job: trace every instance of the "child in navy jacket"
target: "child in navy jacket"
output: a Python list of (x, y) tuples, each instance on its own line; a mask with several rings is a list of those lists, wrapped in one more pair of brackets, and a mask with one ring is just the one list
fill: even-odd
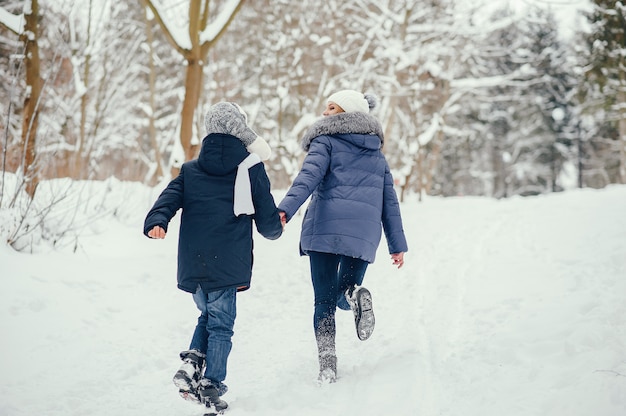
[(277, 239), (282, 233), (282, 226), (273, 197), (270, 192), (270, 182), (262, 162), (270, 157), (270, 147), (247, 124), (245, 112), (235, 103), (222, 102), (212, 106), (205, 115), (206, 136), (203, 140), (199, 157), (183, 164), (179, 176), (172, 180), (158, 198), (144, 221), (144, 235), (158, 239), (166, 237), (169, 222), (178, 210), (182, 209), (178, 249), (178, 266), (177, 277), (179, 289), (193, 294), (193, 298), (201, 313), (188, 350), (180, 353), (183, 364), (174, 377), (174, 382), (183, 397), (193, 401), (200, 401), (215, 412), (223, 411), (228, 405), (220, 398), (228, 389), (224, 383), (236, 312), (236, 293), (250, 288), (253, 262), (253, 220), (259, 233), (267, 239)]

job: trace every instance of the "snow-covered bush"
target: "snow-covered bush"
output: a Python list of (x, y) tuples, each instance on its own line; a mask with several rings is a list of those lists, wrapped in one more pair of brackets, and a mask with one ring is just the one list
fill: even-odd
[(15, 250), (23, 252), (38, 252), (53, 249), (69, 249), (75, 252), (80, 246), (80, 237), (100, 232), (100, 220), (114, 217), (123, 222), (139, 218), (147, 208), (153, 198), (153, 189), (138, 183), (120, 181), (114, 178), (104, 181), (76, 181), (66, 178), (42, 181), (38, 186), (34, 198), (30, 199), (23, 189), (24, 187), (17, 174), (4, 173), (0, 197), (0, 238)]

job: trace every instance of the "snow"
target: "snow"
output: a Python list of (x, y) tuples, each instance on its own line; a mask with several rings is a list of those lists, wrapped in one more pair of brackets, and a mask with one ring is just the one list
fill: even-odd
[(572, 39), (575, 33), (582, 29), (586, 29), (587, 24), (580, 14), (581, 11), (590, 11), (593, 2), (589, 0), (526, 0), (522, 1), (516, 0), (499, 0), (497, 1), (484, 4), (483, 8), (486, 10), (491, 7), (495, 7), (508, 6), (509, 9), (514, 11), (520, 17), (527, 13), (529, 8), (535, 7), (547, 10), (554, 14), (558, 22), (560, 37), (565, 40)]
[(205, 29), (200, 36), (201, 43), (210, 43), (214, 41), (219, 34), (222, 29), (227, 25), (229, 20), (241, 2), (241, 0), (229, 0), (229, 2), (224, 5), (219, 14)]
[[(316, 349), (312, 331), (312, 292), (307, 259), (298, 256), (299, 215), (277, 242), (255, 237), (255, 265), (252, 289), (238, 296), (238, 312), (227, 380), (230, 390), (225, 396), (232, 416), (324, 415), (517, 416), (543, 415), (620, 416), (626, 412), (626, 220), (626, 186), (613, 186), (600, 190), (576, 190), (544, 196), (498, 200), (482, 198), (426, 198), (421, 204), (414, 199), (401, 203), (410, 248), (404, 269), (395, 270), (382, 240), (377, 261), (369, 269), (364, 282), (373, 295), (377, 324), (373, 337), (364, 342), (357, 340), (350, 312), (337, 313), (339, 380), (336, 384), (317, 386)], [(112, 193), (106, 204), (120, 204), (115, 217), (103, 218), (82, 235), (77, 254), (65, 250), (25, 254), (0, 246), (0, 327), (2, 351), (0, 358), (0, 415), (7, 416), (202, 415), (202, 408), (181, 400), (170, 379), (179, 366), (178, 352), (187, 348), (197, 315), (190, 295), (176, 289), (175, 278), (178, 215), (165, 240), (149, 240), (141, 234), (144, 215), (162, 188), (147, 189), (114, 181), (113, 185), (131, 190)], [(124, 195), (123, 203), (112, 195)], [(284, 191), (274, 193), (279, 201)]]
[[(188, 30), (181, 22), (181, 18), (182, 14), (176, 15), (180, 10), (167, 5), (158, 0), (155, 0), (151, 2), (158, 14), (158, 15), (162, 17), (163, 24), (167, 26), (167, 30), (172, 37), (174, 42), (180, 49), (191, 50), (192, 45)], [(178, 5), (183, 4), (180, 1)]]
[[(174, 42), (180, 49), (191, 50), (192, 46), (192, 42), (189, 33), (188, 22), (184, 16), (188, 16), (190, 6), (185, 2), (171, 2), (160, 0), (153, 0), (151, 3), (172, 37)], [(200, 34), (200, 43), (209, 43), (215, 40), (241, 2), (241, 0), (229, 0), (220, 7), (219, 13), (207, 26)], [(150, 19), (154, 18), (154, 13), (151, 12)]]
[(25, 25), (24, 14), (15, 15), (9, 12), (4, 8), (0, 6), (0, 23), (6, 26), (8, 29), (17, 34), (22, 34), (24, 30)]
[(430, 123), (427, 129), (419, 135), (416, 142), (411, 142), (409, 152), (415, 154), (418, 149), (414, 147), (418, 144), (423, 147), (433, 140), (440, 128), (440, 117), (438, 114), (434, 114)]

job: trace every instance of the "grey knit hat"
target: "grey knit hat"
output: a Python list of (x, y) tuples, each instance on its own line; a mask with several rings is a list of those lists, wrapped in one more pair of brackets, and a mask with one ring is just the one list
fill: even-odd
[(231, 102), (220, 102), (211, 106), (205, 114), (205, 124), (206, 134), (217, 133), (228, 134), (236, 137), (240, 139), (250, 153), (255, 153), (260, 156), (262, 160), (268, 160), (271, 154), (271, 149), (265, 140), (256, 134), (247, 124), (247, 116), (244, 110), (238, 104)]

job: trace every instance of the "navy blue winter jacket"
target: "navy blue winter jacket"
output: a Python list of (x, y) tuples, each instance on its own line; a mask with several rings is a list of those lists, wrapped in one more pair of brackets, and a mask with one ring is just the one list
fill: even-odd
[(238, 164), (250, 154), (238, 138), (226, 134), (212, 133), (203, 139), (199, 158), (183, 164), (179, 176), (171, 181), (159, 197), (145, 219), (144, 230), (145, 236), (156, 225), (167, 231), (169, 222), (178, 210), (182, 208), (178, 249), (178, 288), (194, 294), (199, 284), (205, 292), (235, 287), (239, 290), (246, 290), (250, 287), (253, 261), (253, 219), (260, 234), (269, 239), (276, 239), (282, 234), (282, 228), (277, 209), (270, 191), (270, 183), (263, 164), (259, 163), (249, 169), (252, 196), (255, 214), (235, 216), (233, 211), (234, 185)]
[(403, 229), (399, 205), (393, 185), (393, 178), (385, 158), (381, 151), (383, 140), (382, 128), (375, 118), (366, 113), (340, 113), (319, 119), (307, 132), (303, 140), (303, 148), (308, 151), (301, 170), (279, 206), (279, 210), (284, 211), (288, 220), (294, 215), (302, 204), (312, 196), (303, 220), (300, 243), (300, 251), (303, 256), (312, 251), (339, 254), (361, 259), (370, 263), (374, 262), (377, 249), (384, 229), (390, 253), (406, 252), (408, 248)]

